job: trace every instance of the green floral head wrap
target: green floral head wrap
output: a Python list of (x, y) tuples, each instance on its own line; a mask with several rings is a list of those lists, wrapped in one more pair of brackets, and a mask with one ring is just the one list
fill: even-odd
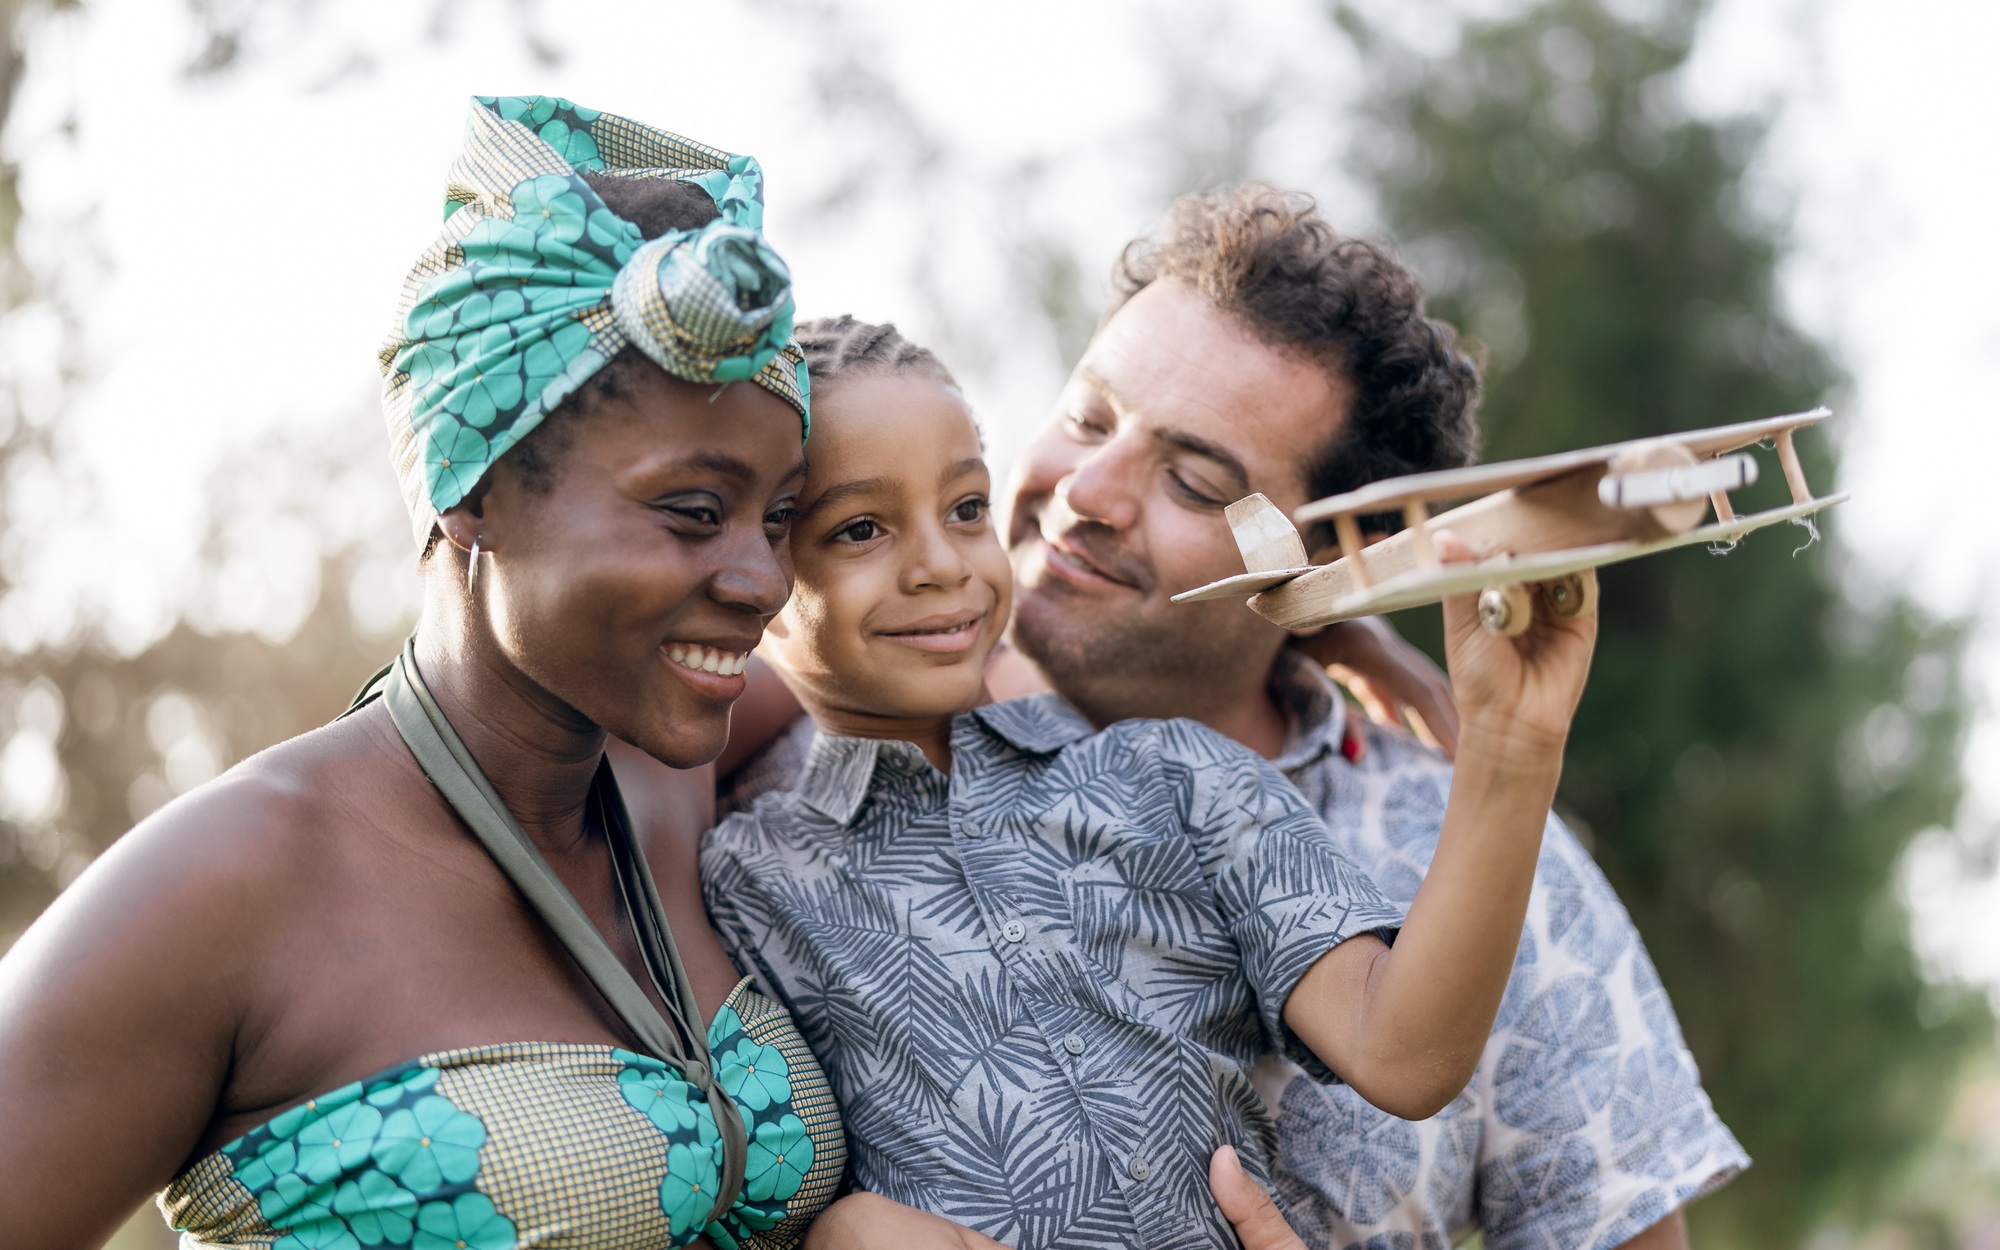
[[(556, 97), (474, 97), (464, 150), (449, 171), (442, 232), (417, 260), (405, 282), (393, 333), (380, 352), (392, 452), (420, 546), (428, 540), (438, 513), (460, 502), (494, 462), (629, 343), (670, 373), (693, 382), (751, 381), (789, 402), (807, 427), (809, 386), (803, 356), (792, 337), (794, 310), (788, 268), (762, 238), (762, 175), (758, 162)], [(700, 229), (671, 232), (652, 240), (610, 210), (581, 174), (586, 171), (624, 178), (677, 180), (700, 186), (714, 198), (721, 216)]]

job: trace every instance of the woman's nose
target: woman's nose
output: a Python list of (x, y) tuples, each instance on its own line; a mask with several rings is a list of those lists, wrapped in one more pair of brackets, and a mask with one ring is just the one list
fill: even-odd
[(719, 603), (763, 616), (773, 616), (783, 607), (791, 593), (793, 577), (787, 551), (782, 544), (774, 544), (759, 526), (719, 551), (720, 563), (711, 578), (711, 595)]

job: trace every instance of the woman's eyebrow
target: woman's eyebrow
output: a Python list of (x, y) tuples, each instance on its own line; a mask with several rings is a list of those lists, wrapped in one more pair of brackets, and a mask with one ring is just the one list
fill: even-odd
[(704, 450), (677, 460), (675, 467), (695, 469), (714, 473), (741, 481), (747, 481), (755, 478), (756, 470), (744, 460), (724, 453)]
[(843, 482), (826, 489), (801, 510), (799, 519), (804, 520), (844, 500), (885, 490), (892, 486), (889, 478), (877, 476)]

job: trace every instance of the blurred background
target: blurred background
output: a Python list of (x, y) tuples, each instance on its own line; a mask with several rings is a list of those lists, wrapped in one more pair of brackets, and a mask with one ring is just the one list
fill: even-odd
[[(1560, 798), (1634, 915), (1677, 1005), (1712, 1097), (1757, 1164), (1690, 1213), (1697, 1247), (2000, 1247), (2000, 889), (1999, 548), (1990, 518), (2000, 410), (1987, 370), (2000, 356), (2000, 257), (1991, 243), (2000, 7), (1980, 0), (1354, 0), (1026, 0), (976, 7), (903, 0), (563, 0), (4, 0), (0, 89), (0, 947), (137, 819), (259, 748), (330, 719), (411, 625), (416, 574), (381, 435), (374, 358), (404, 266), (432, 235), (469, 94), (554, 92), (763, 159), (770, 234), (793, 264), (802, 311), (892, 319), (942, 352), (967, 383), (1003, 470), (1039, 423), (1096, 321), (1113, 255), (1178, 193), (1260, 176), (1312, 190), (1343, 230), (1389, 237), (1488, 359), (1487, 457), (1500, 459), (1831, 404), (1837, 419), (1804, 439), (1815, 484), (1856, 494), (1815, 531), (1760, 532), (1725, 559), (1691, 548), (1606, 573), (1607, 622)], [(116, 1245), (170, 1245), (156, 1215), (142, 1211)], [(1435, 610), (1398, 621), (1412, 638), (1435, 643)]]

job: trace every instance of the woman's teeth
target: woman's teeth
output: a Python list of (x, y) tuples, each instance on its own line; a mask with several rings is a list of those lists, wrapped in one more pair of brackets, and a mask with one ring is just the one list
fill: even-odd
[(742, 673), (747, 665), (749, 653), (732, 653), (697, 644), (671, 643), (668, 647), (668, 658), (689, 668), (722, 676), (732, 676)]

